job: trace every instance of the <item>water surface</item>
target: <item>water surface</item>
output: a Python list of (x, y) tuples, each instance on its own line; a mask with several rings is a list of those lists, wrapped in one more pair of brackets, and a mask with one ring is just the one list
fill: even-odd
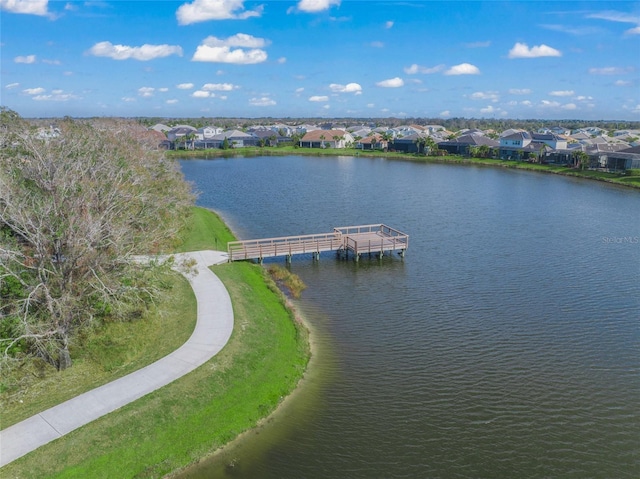
[(326, 252), (317, 263), (307, 256), (296, 257), (290, 267), (309, 285), (299, 305), (319, 332), (321, 351), (305, 393), (269, 426), (240, 446), (188, 473), (188, 477), (333, 478), (414, 477), (507, 478), (519, 477), (608, 478), (640, 478), (640, 193), (618, 187), (539, 173), (466, 166), (421, 164), (368, 158), (262, 157), (182, 161), (184, 174), (201, 192), (198, 204), (218, 210), (241, 239), (327, 232), (338, 226), (383, 223), (410, 234), (410, 246), (404, 262), (398, 256), (345, 262)]

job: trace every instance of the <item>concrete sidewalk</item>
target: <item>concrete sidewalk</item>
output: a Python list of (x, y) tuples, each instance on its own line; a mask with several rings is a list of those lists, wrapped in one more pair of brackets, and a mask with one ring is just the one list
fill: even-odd
[(0, 467), (5, 465), (43, 445), (170, 383), (200, 366), (220, 351), (231, 337), (234, 321), (231, 300), (225, 287), (207, 266), (227, 262), (227, 253), (215, 251), (174, 254), (177, 266), (184, 260), (196, 260), (196, 267), (190, 272), (179, 271), (189, 280), (197, 298), (197, 321), (195, 329), (188, 341), (177, 350), (154, 363), (128, 375), (83, 394), (0, 431)]

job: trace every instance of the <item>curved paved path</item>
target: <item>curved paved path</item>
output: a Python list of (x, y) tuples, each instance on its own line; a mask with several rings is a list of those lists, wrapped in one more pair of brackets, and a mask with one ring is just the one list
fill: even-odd
[(195, 329), (188, 341), (177, 350), (154, 363), (128, 375), (83, 394), (0, 431), (0, 467), (5, 465), (43, 445), (170, 383), (200, 366), (220, 351), (230, 338), (233, 328), (233, 312), (230, 298), (225, 287), (208, 266), (227, 262), (227, 252), (201, 251), (199, 252), (175, 254), (177, 265), (184, 259), (194, 259), (198, 264), (191, 274), (182, 272), (190, 282), (197, 298), (197, 321)]

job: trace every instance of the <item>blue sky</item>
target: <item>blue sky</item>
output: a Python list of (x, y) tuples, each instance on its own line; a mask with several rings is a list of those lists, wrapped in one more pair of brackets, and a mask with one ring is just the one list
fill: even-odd
[(547, 2), (527, 1), (302, 0), (298, 1), (189, 0), (185, 1), (101, 1), (0, 0), (1, 85), (0, 103), (26, 117), (81, 116), (240, 117), (432, 117), (640, 120), (640, 2), (624, 1)]

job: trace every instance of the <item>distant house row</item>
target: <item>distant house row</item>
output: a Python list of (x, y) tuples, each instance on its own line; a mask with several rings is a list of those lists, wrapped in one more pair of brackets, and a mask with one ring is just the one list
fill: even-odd
[(606, 130), (592, 127), (571, 132), (560, 127), (531, 132), (515, 129), (506, 130), (500, 133), (494, 131), (466, 130), (454, 133), (439, 125), (408, 125), (392, 128), (358, 125), (339, 128), (332, 126), (301, 125), (295, 126), (277, 124), (269, 126), (260, 125), (241, 131), (236, 129), (226, 130), (212, 126), (197, 129), (187, 125), (167, 126), (158, 124), (152, 128), (165, 134), (161, 146), (168, 149), (196, 149), (276, 146), (283, 143), (292, 143), (302, 148), (353, 148), (361, 150), (379, 150), (411, 153), (446, 154), (483, 156), (508, 160), (561, 164), (573, 164), (576, 160), (576, 152), (584, 152), (589, 158), (589, 167), (616, 170), (640, 168), (640, 130), (621, 130), (608, 137)]

